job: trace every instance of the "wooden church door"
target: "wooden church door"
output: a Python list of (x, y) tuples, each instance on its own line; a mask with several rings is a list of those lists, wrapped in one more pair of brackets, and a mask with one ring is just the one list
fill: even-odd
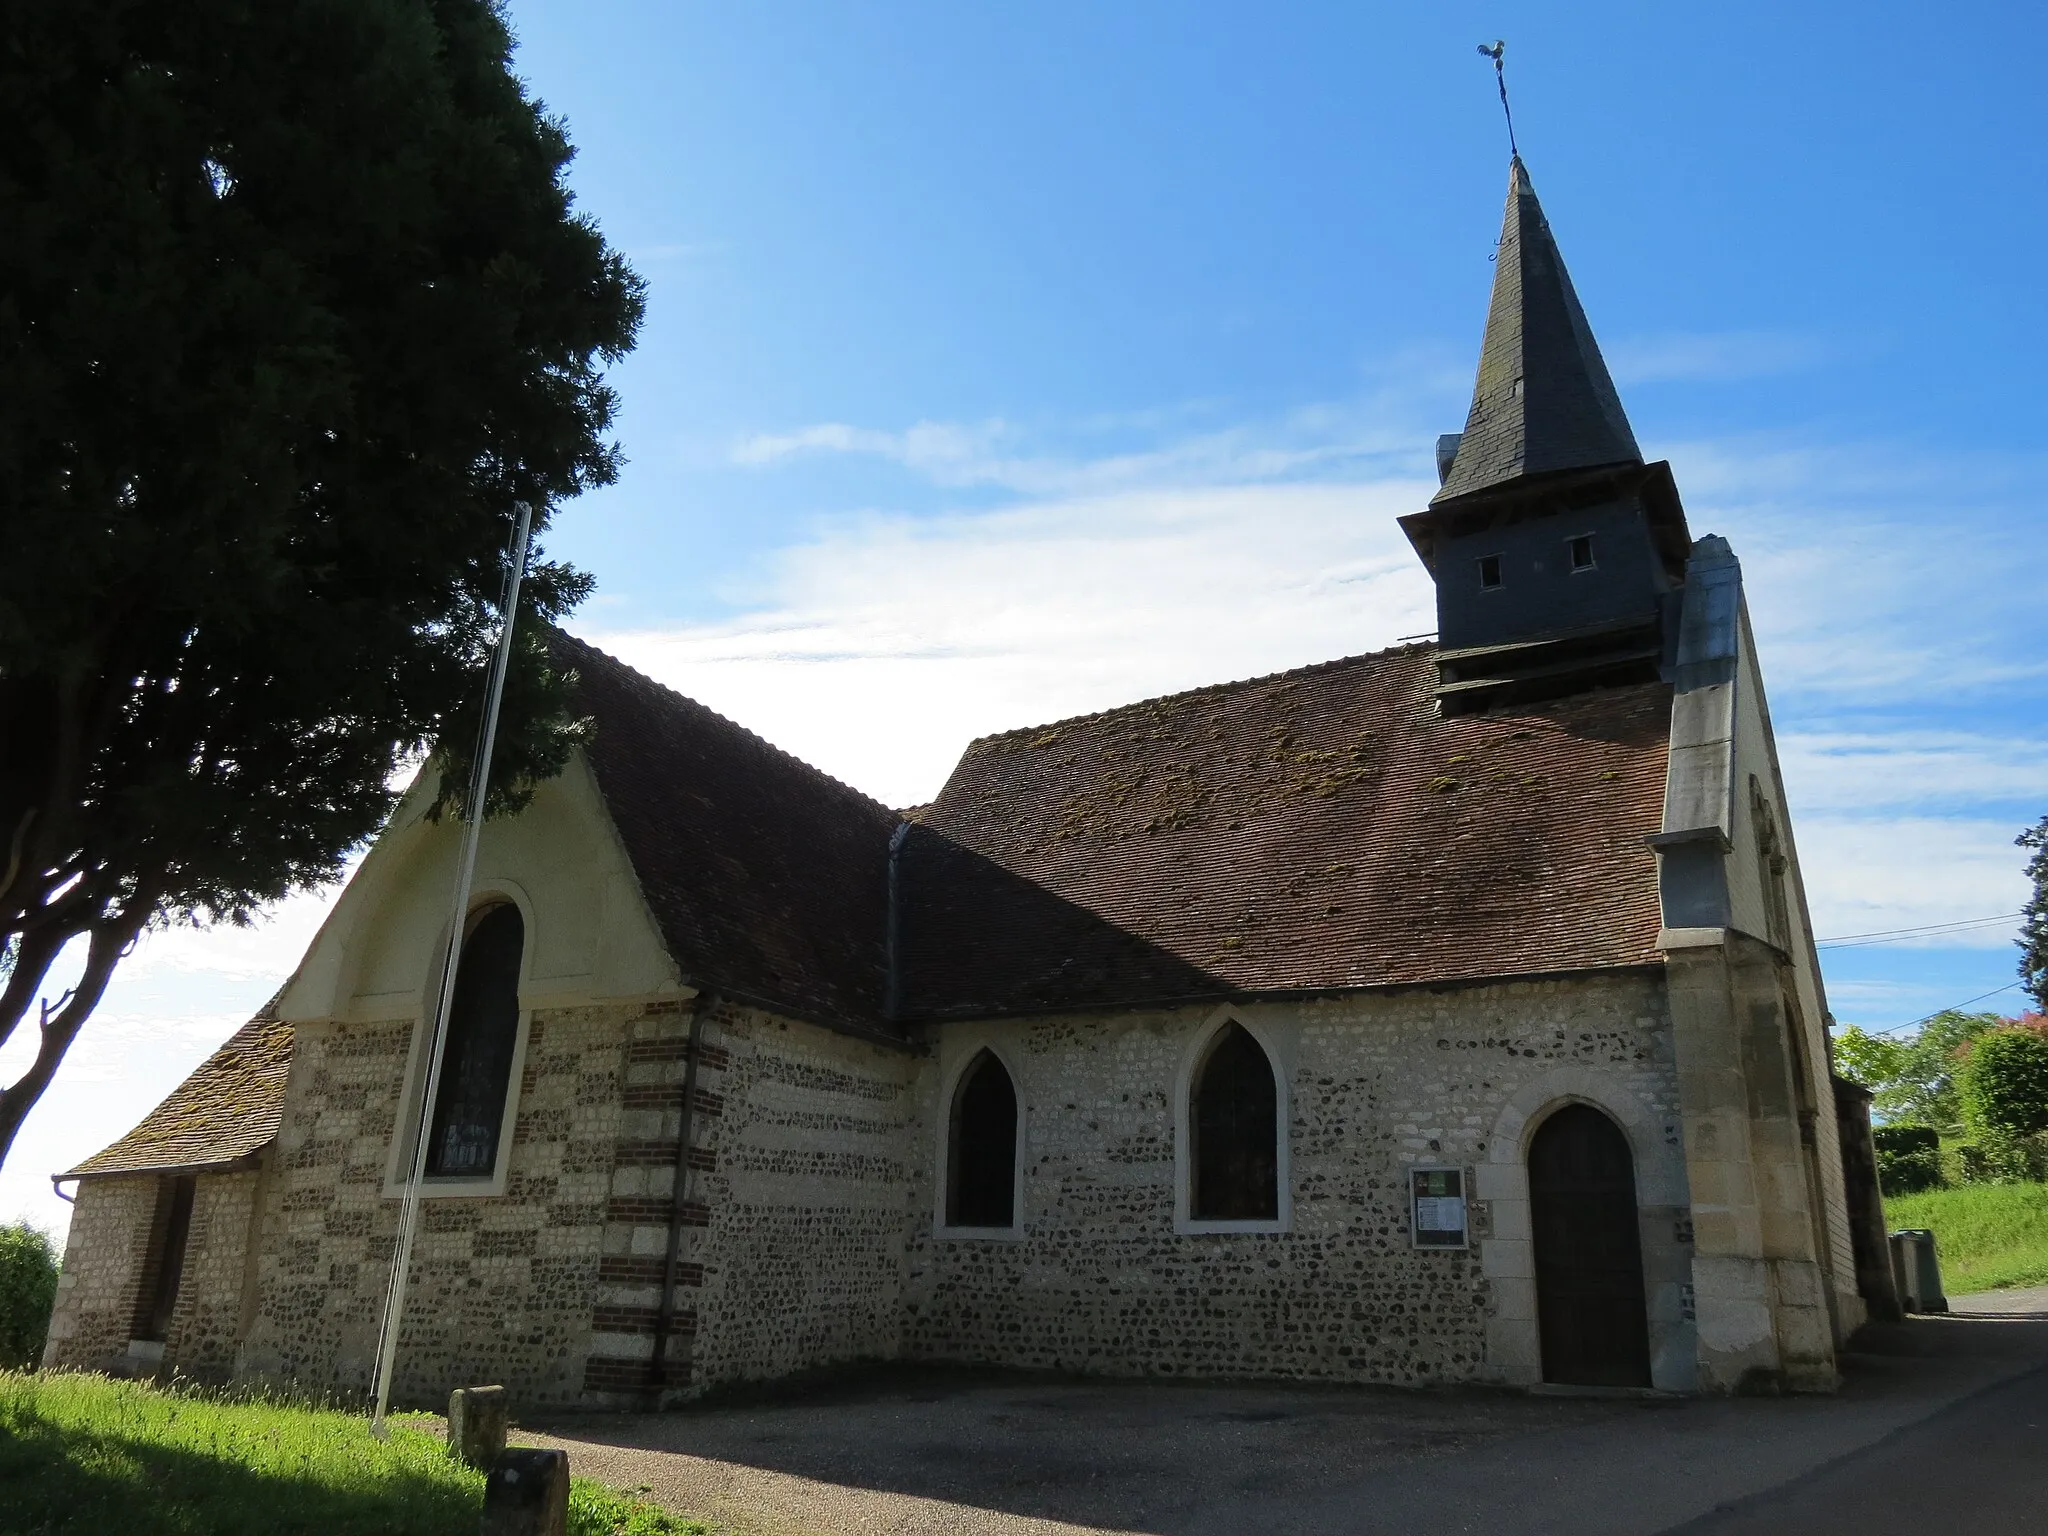
[(1529, 1147), (1528, 1164), (1543, 1376), (1552, 1383), (1623, 1387), (1650, 1386), (1646, 1309), (1632, 1155), (1625, 1135), (1606, 1115), (1588, 1105), (1572, 1104), (1558, 1110), (1542, 1123)]

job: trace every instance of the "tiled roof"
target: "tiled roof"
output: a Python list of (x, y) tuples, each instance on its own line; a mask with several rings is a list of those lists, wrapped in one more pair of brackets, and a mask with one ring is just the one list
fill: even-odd
[[(1671, 693), (1661, 682), (1593, 691), (1519, 712), (1439, 717), (1431, 707), (1435, 648), (1416, 645), (1164, 698), (973, 742), (937, 800), (908, 820), (580, 641), (557, 635), (558, 659), (578, 670), (578, 704), (593, 720), (588, 756), (653, 915), (688, 980), (863, 1035), (888, 1035), (889, 843), (904, 828), (897, 872), (900, 1015), (911, 1020), (1486, 978), (1654, 963), (1659, 920), (1655, 864), (1645, 839), (1660, 827)], [(218, 1166), (257, 1153), (278, 1129), (293, 1036), (267, 1009), (230, 1039), (132, 1131), (65, 1178)]]
[(82, 1177), (212, 1167), (236, 1162), (259, 1151), (275, 1137), (280, 1123), (291, 1051), (292, 1027), (273, 1018), (268, 1007), (224, 1043), (140, 1123), (118, 1141), (60, 1177)]
[(1433, 501), (1441, 502), (1523, 477), (1642, 460), (1616, 391), (1523, 164), (1517, 157), (1511, 165), (1511, 187), (1495, 261), (1494, 285), (1468, 420), (1445, 482)]
[(577, 707), (593, 721), (588, 756), (647, 903), (688, 982), (767, 1004), (798, 1018), (868, 1032), (880, 1029), (884, 997), (888, 849), (896, 813), (585, 643), (557, 633), (556, 659), (578, 671)]
[(1351, 988), (1652, 963), (1659, 915), (1654, 856), (1644, 840), (1661, 825), (1671, 693), (1661, 682), (1598, 690), (1511, 713), (1440, 717), (1433, 711), (1434, 647), (1413, 646), (1169, 697), (975, 742), (902, 850), (904, 1014), (912, 1018), (1039, 1010), (1234, 993)]

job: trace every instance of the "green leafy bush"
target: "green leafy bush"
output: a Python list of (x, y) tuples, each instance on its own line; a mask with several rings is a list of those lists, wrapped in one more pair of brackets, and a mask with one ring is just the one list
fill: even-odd
[(1956, 1078), (1964, 1053), (1974, 1041), (2005, 1023), (1997, 1013), (1967, 1013), (1949, 1009), (1924, 1021), (1913, 1035), (1903, 1040), (1881, 1035), (1871, 1035), (1851, 1024), (1837, 1031), (1833, 1040), (1836, 1071), (1873, 1092), (1873, 1110), (1886, 1121), (1928, 1125), (1951, 1135), (1961, 1130), (1964, 1120)]
[(2031, 1137), (2048, 1130), (2048, 1033), (2021, 1025), (1992, 1031), (1972, 1042), (1957, 1079), (1965, 1121), (1980, 1138), (2008, 1142)]
[(1939, 1132), (1932, 1127), (1915, 1125), (1885, 1125), (1872, 1128), (1877, 1158), (1880, 1186), (1886, 1195), (1911, 1194), (1939, 1187), (1944, 1183)]
[(42, 1352), (57, 1288), (59, 1260), (48, 1234), (24, 1222), (0, 1227), (0, 1369), (34, 1370)]

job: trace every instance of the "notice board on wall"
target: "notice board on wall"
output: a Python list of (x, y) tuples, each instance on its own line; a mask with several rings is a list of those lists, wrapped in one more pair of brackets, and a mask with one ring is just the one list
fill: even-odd
[(1468, 1246), (1467, 1207), (1463, 1170), (1451, 1168), (1411, 1169), (1411, 1228), (1414, 1246), (1421, 1248), (1464, 1248)]

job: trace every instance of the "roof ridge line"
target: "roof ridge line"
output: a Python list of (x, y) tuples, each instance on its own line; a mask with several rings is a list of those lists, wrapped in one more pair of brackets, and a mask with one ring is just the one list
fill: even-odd
[(982, 744), (1105, 718), (1132, 709), (1213, 694), (1287, 678), (1308, 676), (1344, 666), (1403, 654), (1434, 650), (1437, 642), (1433, 641), (1397, 643), (1376, 651), (1365, 652), (1260, 674), (1133, 700), (1115, 706), (1013, 728), (973, 738), (967, 743), (967, 751)]
[(650, 687), (704, 712), (767, 750), (821, 781), (892, 817), (900, 818), (894, 810), (872, 796), (812, 763), (777, 745), (759, 733), (695, 698), (659, 681), (594, 643), (557, 626), (549, 626), (571, 642), (588, 650)]

